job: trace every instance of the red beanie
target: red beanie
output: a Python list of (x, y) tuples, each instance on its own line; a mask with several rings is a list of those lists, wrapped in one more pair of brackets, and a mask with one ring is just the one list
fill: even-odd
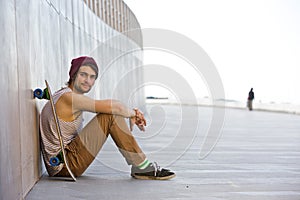
[(96, 73), (96, 79), (98, 76), (98, 68), (97, 64), (93, 58), (91, 57), (84, 56), (80, 57), (73, 59), (71, 63), (71, 67), (69, 73), (70, 81), (77, 72), (81, 66), (86, 65), (92, 67), (93, 69)]

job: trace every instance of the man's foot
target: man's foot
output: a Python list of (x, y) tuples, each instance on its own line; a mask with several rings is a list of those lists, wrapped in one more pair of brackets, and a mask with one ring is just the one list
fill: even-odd
[(131, 175), (133, 178), (147, 180), (167, 180), (172, 178), (176, 176), (175, 173), (167, 169), (160, 169), (160, 168), (155, 162), (153, 163), (152, 163), (147, 167), (144, 169), (139, 169), (138, 167), (132, 166), (131, 173)]

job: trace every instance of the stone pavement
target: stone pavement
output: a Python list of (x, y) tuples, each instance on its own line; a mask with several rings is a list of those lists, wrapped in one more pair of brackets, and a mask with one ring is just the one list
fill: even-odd
[[(211, 134), (206, 135), (210, 127), (213, 108), (188, 106), (179, 107), (174, 105), (150, 105), (147, 107), (149, 124), (146, 133), (141, 133), (135, 130), (134, 134), (143, 149), (150, 159), (175, 171), (177, 175), (174, 179), (166, 181), (149, 181), (132, 179), (129, 174), (130, 170), (111, 140), (107, 142), (97, 158), (84, 174), (75, 182), (54, 179), (44, 175), (27, 196), (25, 200), (54, 199), (111, 199), (115, 200), (138, 199), (182, 199), (227, 200), (272, 199), (300, 200), (300, 116), (280, 113), (241, 110), (237, 109), (226, 109), (224, 125), (221, 131), (221, 136), (210, 154), (204, 158), (200, 158), (202, 143), (205, 138), (215, 139)], [(198, 118), (190, 114), (198, 110)]]

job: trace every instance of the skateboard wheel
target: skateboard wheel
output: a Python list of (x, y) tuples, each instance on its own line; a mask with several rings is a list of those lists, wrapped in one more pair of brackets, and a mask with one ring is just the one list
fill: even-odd
[(55, 157), (52, 157), (49, 162), (50, 162), (50, 165), (53, 166), (57, 166), (61, 163), (60, 162), (59, 158)]
[(50, 97), (49, 92), (47, 88), (46, 87), (43, 91), (43, 95), (42, 98), (45, 99), (50, 100)]
[(43, 95), (43, 90), (39, 88), (37, 89), (35, 89), (33, 93), (34, 94), (34, 98), (42, 99), (44, 94)]

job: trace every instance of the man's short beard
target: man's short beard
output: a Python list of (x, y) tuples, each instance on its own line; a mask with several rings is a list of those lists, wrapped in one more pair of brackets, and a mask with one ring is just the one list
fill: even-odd
[(77, 91), (84, 94), (84, 93), (88, 93), (92, 88), (91, 86), (87, 91), (82, 90), (80, 87), (77, 87), (77, 84), (74, 84), (74, 87), (76, 90)]

